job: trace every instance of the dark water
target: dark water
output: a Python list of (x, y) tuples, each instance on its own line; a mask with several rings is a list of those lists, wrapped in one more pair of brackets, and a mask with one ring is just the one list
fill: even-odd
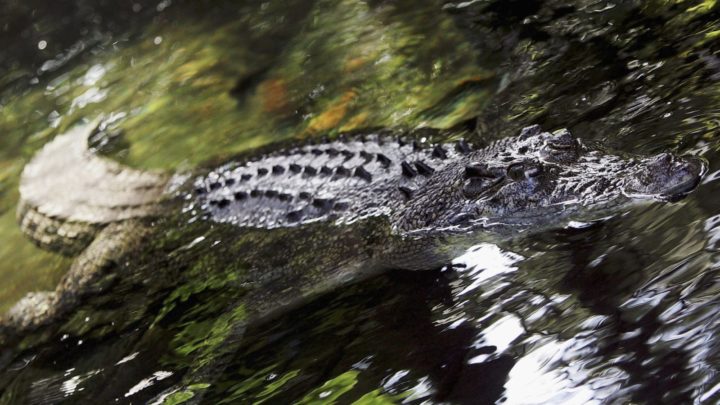
[[(308, 2), (248, 4), (142, 4), (137, 14), (81, 3), (58, 23), (39, 11), (52, 29), (3, 31), (3, 40), (15, 44), (2, 52), (16, 56), (3, 81), (0, 198), (5, 220), (0, 227), (8, 252), (0, 250), (9, 278), (22, 269), (28, 281), (13, 283), (3, 295), (5, 308), (33, 286), (38, 274), (50, 274), (41, 289), (51, 288), (68, 262), (50, 255), (36, 264), (37, 252), (13, 232), (12, 215), (17, 177), (24, 161), (46, 140), (81, 117), (113, 110), (129, 142), (116, 157), (134, 166), (188, 167), (275, 140), (367, 126), (426, 126), (471, 128), (476, 145), (509, 135), (531, 123), (550, 129), (567, 127), (585, 142), (624, 152), (646, 154), (668, 151), (700, 155), (709, 161), (709, 173), (697, 191), (681, 202), (634, 206), (601, 222), (516, 238), (499, 244), (480, 243), (455, 260), (456, 270), (419, 273), (393, 272), (329, 294), (270, 322), (247, 330), (223, 363), (189, 382), (185, 377), (210, 363), (242, 316), (232, 304), (243, 294), (233, 282), (239, 262), (260, 257), (299, 235), (258, 232), (232, 244), (213, 244), (223, 234), (200, 234), (193, 226), (158, 237), (156, 251), (169, 251), (186, 239), (203, 241), (191, 253), (145, 258), (122, 274), (124, 281), (100, 297), (92, 297), (63, 322), (3, 346), (0, 402), (140, 403), (163, 398), (169, 403), (193, 397), (208, 403), (717, 403), (720, 399), (719, 234), (720, 218), (717, 129), (720, 124), (720, 10), (715, 1), (485, 1), (418, 5), (412, 2)], [(40, 40), (58, 37), (64, 41), (51, 51), (65, 54), (76, 43), (85, 48), (50, 72), (38, 71), (48, 59), (34, 54)], [(33, 15), (32, 9), (10, 4), (8, 24)], [(308, 256), (323, 255), (322, 248), (309, 245)]]

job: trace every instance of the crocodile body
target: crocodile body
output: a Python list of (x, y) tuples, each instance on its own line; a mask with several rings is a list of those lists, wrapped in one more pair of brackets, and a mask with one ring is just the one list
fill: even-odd
[[(88, 146), (89, 135), (104, 126), (95, 122), (74, 129), (50, 142), (26, 167), (21, 180), (18, 216), (22, 230), (41, 246), (72, 256), (81, 254), (55, 293), (33, 293), (16, 305), (2, 324), (24, 329), (35, 327), (70, 309), (95, 278), (98, 269), (132, 254), (140, 237), (154, 232), (143, 220), (179, 211), (190, 213), (195, 221), (244, 229), (300, 228), (326, 222), (338, 230), (311, 241), (314, 245), (303, 249), (329, 249), (342, 246), (347, 260), (334, 258), (323, 264), (327, 269), (304, 278), (296, 265), (256, 273), (254, 284), (267, 305), (255, 315), (259, 318), (305, 298), (387, 268), (418, 270), (436, 268), (448, 262), (456, 252), (443, 245), (446, 236), (536, 231), (566, 222), (579, 214), (624, 205), (637, 200), (671, 200), (685, 195), (697, 185), (706, 168), (700, 159), (663, 154), (651, 157), (623, 157), (588, 148), (566, 130), (545, 133), (537, 126), (525, 128), (520, 134), (474, 151), (465, 143), (437, 144), (399, 139), (384, 131), (280, 151), (244, 161), (233, 161), (205, 173), (172, 175), (131, 169), (97, 155)], [(374, 218), (372, 229), (366, 227), (361, 238), (345, 235), (343, 229)], [(280, 298), (262, 291), (280, 279), (284, 288)]]
[[(130, 169), (99, 155), (87, 145), (91, 134), (105, 127), (97, 121), (73, 129), (49, 142), (26, 166), (21, 179), (18, 220), (24, 233), (40, 246), (76, 258), (54, 291), (28, 293), (0, 321), (0, 342), (6, 343), (42, 326), (61, 325), (88, 296), (98, 297), (116, 281), (120, 290), (123, 281), (138, 282), (141, 290), (153, 285), (162, 290), (172, 289), (187, 267), (202, 263), (200, 275), (190, 272), (189, 277), (206, 277), (203, 259), (222, 255), (221, 267), (230, 266), (233, 281), (218, 291), (234, 296), (222, 337), (198, 357), (200, 365), (184, 375), (182, 383), (165, 391), (165, 395), (197, 382), (212, 382), (238, 350), (245, 329), (323, 293), (390, 268), (420, 270), (440, 267), (471, 245), (489, 235), (505, 238), (559, 226), (570, 220), (644, 200), (673, 200), (688, 194), (699, 182), (707, 167), (701, 159), (663, 154), (651, 157), (617, 156), (587, 147), (565, 130), (548, 133), (536, 126), (525, 128), (522, 133), (474, 151), (465, 143), (436, 144), (398, 139), (386, 131), (289, 149), (250, 159), (233, 161), (207, 172), (170, 174)], [(173, 274), (156, 274), (152, 260), (166, 261), (160, 268)], [(54, 336), (41, 328), (41, 336)]]
[[(271, 228), (294, 226), (320, 221), (331, 221), (340, 226), (369, 217), (386, 217), (395, 235), (439, 235), (482, 229), (487, 232), (532, 228), (537, 230), (559, 224), (573, 213), (588, 207), (595, 210), (621, 205), (637, 200), (671, 200), (684, 195), (696, 186), (704, 170), (704, 164), (697, 159), (663, 154), (647, 158), (622, 157), (587, 148), (566, 130), (549, 133), (535, 126), (524, 129), (519, 136), (499, 141), (475, 152), (464, 142), (432, 145), (379, 134), (295, 148), (245, 162), (225, 165), (196, 180), (192, 207), (204, 213), (204, 219), (243, 227)], [(387, 266), (418, 270), (436, 267), (449, 258), (424, 247), (419, 254), (412, 246), (409, 251), (386, 252), (382, 260)]]

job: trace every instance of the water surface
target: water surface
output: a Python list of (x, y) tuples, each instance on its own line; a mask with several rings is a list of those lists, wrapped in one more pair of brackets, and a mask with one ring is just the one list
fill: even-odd
[[(242, 315), (233, 304), (242, 293), (234, 281), (248, 256), (241, 248), (253, 245), (258, 256), (297, 234), (258, 232), (235, 241), (224, 240), (222, 230), (209, 234), (181, 222), (154, 244), (169, 251), (186, 239), (202, 241), (179, 257), (152, 257), (125, 275), (120, 286), (87, 302), (60, 325), (25, 337), (3, 356), (2, 402), (148, 402), (169, 387), (183, 386), (163, 398), (168, 402), (201, 397), (207, 403), (714, 403), (720, 399), (718, 316), (720, 217), (717, 132), (719, 107), (718, 6), (715, 1), (497, 1), (441, 2), (319, 1), (279, 2), (168, 2), (102, 6), (80, 3), (68, 21), (53, 21), (50, 11), (38, 13), (41, 24), (28, 31), (4, 30), (18, 39), (6, 50), (17, 62), (3, 68), (0, 99), (0, 270), (6, 281), (0, 292), (0, 308), (7, 308), (27, 291), (52, 288), (72, 261), (40, 250), (24, 239), (14, 223), (18, 176), (25, 161), (46, 141), (76, 123), (102, 113), (113, 117), (120, 141), (107, 149), (114, 158), (135, 167), (188, 170), (268, 143), (375, 126), (473, 128), (470, 140), (478, 145), (513, 134), (525, 125), (538, 124), (549, 130), (566, 126), (585, 142), (624, 153), (650, 154), (666, 151), (699, 155), (709, 161), (709, 174), (694, 194), (674, 204), (656, 203), (633, 207), (602, 221), (491, 244), (482, 242), (454, 260), (457, 269), (422, 273), (394, 272), (326, 295), (271, 322), (245, 331), (241, 347), (209, 377), (190, 382), (182, 379), (212, 357)], [(28, 11), (9, 3), (8, 24), (27, 16)], [(308, 249), (309, 260), (323, 251)]]

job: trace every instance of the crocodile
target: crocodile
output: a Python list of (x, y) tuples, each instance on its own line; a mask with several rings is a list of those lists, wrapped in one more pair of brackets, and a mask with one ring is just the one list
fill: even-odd
[[(449, 241), (454, 237), (474, 241), (477, 235), (496, 235), (507, 238), (522, 232), (526, 234), (601, 215), (641, 201), (676, 201), (695, 189), (706, 171), (707, 164), (698, 157), (663, 153), (653, 156), (614, 155), (598, 147), (591, 147), (565, 129), (547, 132), (537, 125), (526, 127), (518, 134), (476, 149), (463, 140), (453, 143), (429, 143), (425, 137), (399, 137), (388, 129), (342, 136), (337, 139), (291, 147), (250, 158), (238, 159), (198, 173), (169, 173), (132, 169), (97, 153), (88, 139), (109, 129), (100, 118), (71, 129), (45, 145), (26, 166), (21, 177), (17, 217), (23, 232), (40, 246), (76, 259), (54, 292), (32, 292), (18, 302), (0, 322), (1, 327), (21, 332), (39, 327), (72, 310), (84, 294), (99, 291), (94, 285), (101, 273), (132, 254), (155, 231), (149, 218), (159, 218), (181, 210), (191, 216), (193, 221), (230, 227), (239, 233), (249, 229), (303, 228), (323, 223), (335, 230), (313, 240), (311, 248), (327, 250), (341, 244), (352, 260), (334, 261), (318, 276), (303, 278), (297, 275), (300, 270), (286, 267), (250, 273), (257, 296), (248, 320), (264, 319), (307, 298), (388, 269), (424, 270), (442, 267), (458, 254), (463, 245)], [(343, 230), (365, 222), (361, 237), (348, 242)]]

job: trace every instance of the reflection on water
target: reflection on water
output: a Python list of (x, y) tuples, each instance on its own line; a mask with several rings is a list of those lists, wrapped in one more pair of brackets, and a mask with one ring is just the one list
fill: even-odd
[(140, 251), (111, 290), (87, 301), (64, 321), (3, 347), (0, 402), (143, 402), (200, 399), (207, 403), (628, 403), (713, 403), (720, 400), (719, 277), (720, 208), (718, 179), (718, 6), (715, 1), (577, 2), (534, 1), (406, 2), (297, 0), (289, 2), (135, 2), (128, 6), (79, 2), (65, 10), (69, 20), (52, 22), (53, 9), (37, 11), (38, 31), (18, 29), (29, 14), (15, 1), (0, 6), (8, 38), (21, 38), (0, 51), (0, 264), (0, 310), (28, 291), (52, 288), (72, 261), (38, 250), (22, 237), (13, 221), (18, 177), (24, 163), (42, 144), (81, 119), (105, 113), (113, 124), (98, 147), (131, 166), (187, 169), (274, 141), (373, 126), (476, 127), (471, 140), (478, 144), (506, 136), (535, 122), (548, 129), (568, 127), (585, 142), (627, 153), (649, 154), (664, 151), (697, 154), (709, 161), (709, 174), (696, 192), (678, 203), (635, 206), (600, 222), (473, 246), (442, 271), (419, 273), (393, 272), (328, 294), (267, 323), (250, 327), (240, 344), (232, 338), (244, 318), (245, 291), (241, 280), (249, 262), (264, 262), (267, 269), (287, 264), (275, 253), (299, 246), (295, 260), (308, 268), (321, 266), (326, 258), (305, 233), (257, 233), (238, 237), (179, 221), (159, 223), (149, 258)]

